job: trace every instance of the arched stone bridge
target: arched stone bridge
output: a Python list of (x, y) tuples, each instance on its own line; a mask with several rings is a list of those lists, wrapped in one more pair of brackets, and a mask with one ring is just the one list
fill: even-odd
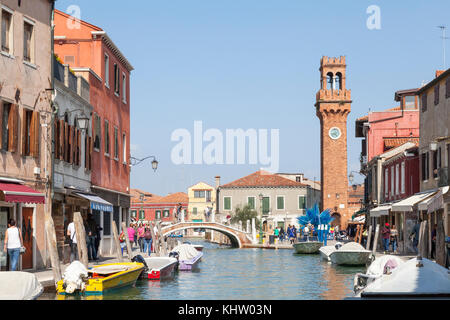
[(243, 248), (247, 244), (252, 244), (252, 240), (250, 236), (246, 232), (227, 225), (225, 225), (215, 222), (182, 222), (161, 228), (161, 232), (164, 237), (174, 232), (189, 229), (194, 229), (199, 228), (212, 230), (220, 232), (228, 236), (230, 240), (233, 247)]

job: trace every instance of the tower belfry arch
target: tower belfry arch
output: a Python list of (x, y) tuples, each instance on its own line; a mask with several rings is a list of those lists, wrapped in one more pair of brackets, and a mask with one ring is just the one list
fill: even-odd
[(346, 61), (344, 56), (338, 57), (331, 57), (323, 56), (320, 62), (320, 73), (321, 85), (319, 90), (316, 95), (316, 114), (320, 121), (321, 149), (321, 189), (322, 193), (321, 210), (331, 209), (331, 211), (339, 214), (341, 218), (340, 228), (344, 228), (350, 215), (347, 207), (348, 201), (347, 153), (347, 117), (351, 110), (351, 91), (346, 88)]

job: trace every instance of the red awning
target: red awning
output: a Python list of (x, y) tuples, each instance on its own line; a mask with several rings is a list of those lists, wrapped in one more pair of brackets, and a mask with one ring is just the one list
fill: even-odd
[(0, 201), (10, 202), (15, 203), (24, 203), (45, 204), (45, 194), (37, 192), (37, 191), (25, 185), (17, 183), (2, 182), (0, 184)]

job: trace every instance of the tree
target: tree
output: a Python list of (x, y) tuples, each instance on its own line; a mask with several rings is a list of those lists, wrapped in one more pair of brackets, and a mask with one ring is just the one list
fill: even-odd
[(257, 212), (253, 209), (252, 209), (247, 205), (246, 204), (243, 208), (237, 207), (234, 214), (231, 219), (231, 223), (237, 223), (241, 220), (243, 225), (246, 229), (246, 221), (250, 220), (251, 222), (252, 218), (255, 218), (255, 225), (257, 226), (259, 225), (259, 221)]

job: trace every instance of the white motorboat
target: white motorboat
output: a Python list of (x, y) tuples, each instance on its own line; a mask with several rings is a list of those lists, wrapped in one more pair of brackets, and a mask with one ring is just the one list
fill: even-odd
[(330, 256), (331, 254), (332, 253), (337, 250), (342, 246), (342, 243), (338, 242), (334, 245), (328, 246), (322, 246), (319, 250), (321, 257), (325, 260), (331, 262)]
[(293, 247), (295, 251), (295, 253), (300, 254), (313, 254), (318, 253), (321, 246), (323, 246), (323, 242), (319, 241), (318, 241), (317, 237), (306, 237), (306, 236), (301, 240), (293, 244)]
[(144, 277), (150, 280), (160, 280), (165, 279), (172, 278), (178, 265), (178, 259), (171, 257), (148, 257), (144, 259), (148, 269), (147, 271), (143, 273), (143, 277)]
[(0, 300), (35, 300), (43, 293), (44, 289), (43, 287), (37, 278), (36, 275), (31, 273), (18, 271), (6, 271), (4, 272), (0, 272)]
[(352, 266), (365, 265), (370, 262), (373, 257), (372, 251), (364, 249), (364, 247), (359, 244), (355, 242), (348, 242), (338, 249), (330, 253), (329, 258), (332, 263), (339, 265), (350, 265)]
[(447, 298), (450, 297), (450, 277), (449, 270), (426, 258), (416, 257), (401, 264), (390, 273), (385, 274), (367, 285), (357, 296), (364, 298), (416, 298), (421, 297), (436, 298), (443, 297)]
[(404, 260), (396, 256), (390, 255), (383, 255), (383, 256), (376, 258), (370, 265), (365, 273), (357, 273), (354, 278), (354, 290), (356, 296), (369, 284), (386, 274), (390, 274), (393, 270), (403, 264)]

